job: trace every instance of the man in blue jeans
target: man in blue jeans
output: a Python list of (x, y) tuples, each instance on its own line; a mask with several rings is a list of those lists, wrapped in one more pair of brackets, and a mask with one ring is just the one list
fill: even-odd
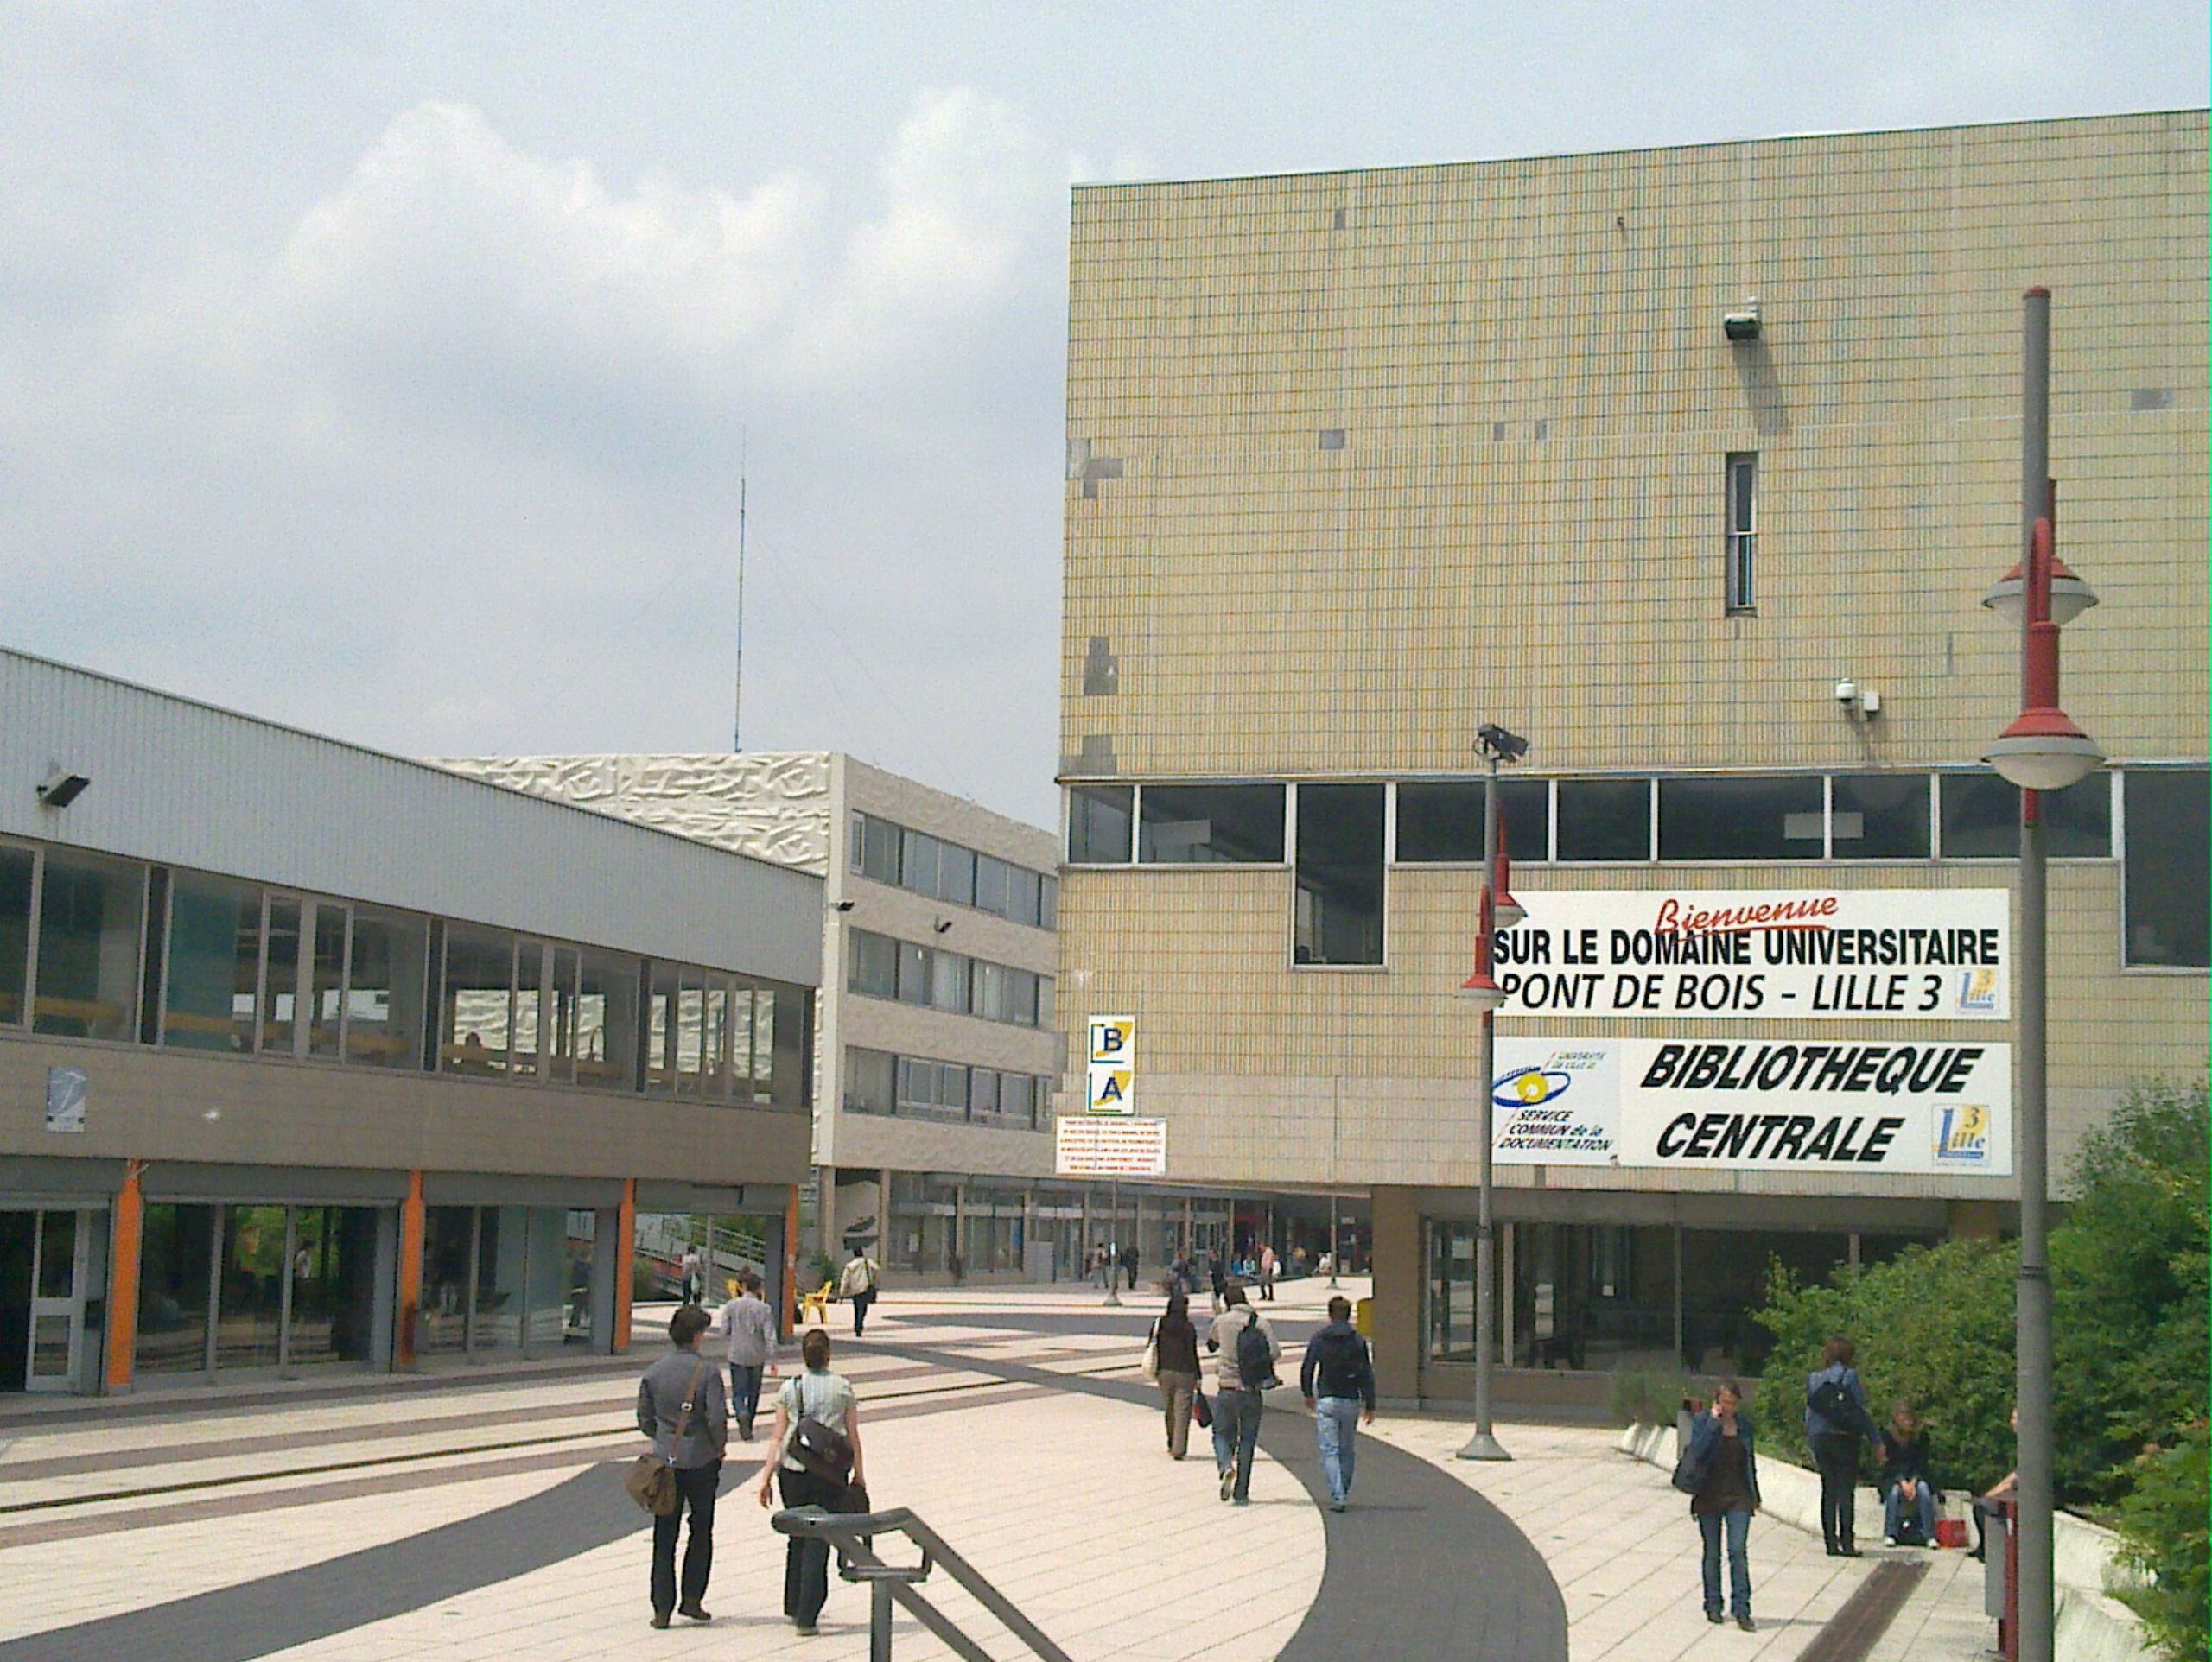
[(1234, 1283), (1226, 1287), (1224, 1310), (1213, 1321), (1207, 1342), (1208, 1351), (1220, 1354), (1212, 1433), (1222, 1501), (1249, 1504), (1249, 1483), (1264, 1404), (1262, 1391), (1275, 1383), (1274, 1365), (1281, 1357), (1281, 1347), (1267, 1321), (1250, 1307), (1243, 1285)]
[(1300, 1370), (1300, 1390), (1307, 1409), (1314, 1413), (1320, 1461), (1330, 1493), (1332, 1512), (1344, 1512), (1354, 1476), (1357, 1428), (1362, 1421), (1371, 1425), (1376, 1412), (1376, 1390), (1369, 1347), (1351, 1324), (1351, 1305), (1347, 1298), (1337, 1295), (1327, 1304), (1328, 1322), (1311, 1337)]

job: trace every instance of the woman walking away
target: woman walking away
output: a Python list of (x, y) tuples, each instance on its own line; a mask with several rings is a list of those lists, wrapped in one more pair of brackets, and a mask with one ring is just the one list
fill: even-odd
[[(846, 1378), (830, 1371), (831, 1344), (828, 1332), (817, 1328), (805, 1334), (801, 1352), (805, 1372), (788, 1381), (778, 1394), (773, 1442), (778, 1457), (764, 1462), (757, 1496), (764, 1508), (772, 1505), (772, 1482), (779, 1478), (785, 1508), (817, 1506), (831, 1512), (845, 1511), (848, 1491), (865, 1484), (857, 1395)], [(792, 1535), (787, 1541), (784, 1609), (801, 1635), (812, 1636), (828, 1594), (829, 1542)]]
[(1901, 1399), (1893, 1404), (1885, 1442), (1887, 1453), (1878, 1481), (1884, 1497), (1884, 1534), (1891, 1545), (1935, 1547), (1937, 1494), (1930, 1474), (1931, 1455), (1929, 1440), (1910, 1403)]
[[(653, 1362), (639, 1382), (636, 1424), (671, 1469), (678, 1500), (674, 1512), (655, 1516), (650, 1588), (653, 1628), (668, 1628), (673, 1613), (702, 1624), (712, 1620), (702, 1602), (712, 1569), (714, 1516), (728, 1435), (727, 1400), (720, 1372), (699, 1348), (712, 1319), (703, 1309), (689, 1304), (677, 1308), (668, 1326), (674, 1349)], [(677, 1532), (685, 1513), (690, 1513), (689, 1538), (683, 1561), (680, 1603), (676, 1556)]]
[(1822, 1367), (1808, 1377), (1805, 1433), (1821, 1476), (1821, 1519), (1827, 1555), (1858, 1557), (1854, 1526), (1859, 1444), (1862, 1437), (1872, 1443), (1877, 1461), (1885, 1457), (1882, 1440), (1872, 1419), (1863, 1384), (1853, 1364), (1856, 1347), (1850, 1339), (1835, 1335), (1824, 1347)]
[(1157, 1380), (1165, 1414), (1167, 1449), (1173, 1460), (1185, 1458), (1189, 1429), (1200, 1374), (1197, 1334), (1188, 1312), (1188, 1297), (1179, 1289), (1170, 1294), (1165, 1312), (1155, 1324), (1153, 1335), (1156, 1361)]
[(1740, 1411), (1741, 1388), (1731, 1379), (1719, 1386), (1709, 1410), (1693, 1420), (1688, 1449), (1676, 1485), (1691, 1488), (1691, 1512), (1702, 1534), (1702, 1605), (1708, 1622), (1723, 1623), (1721, 1551), (1725, 1535), (1728, 1568), (1729, 1606), (1737, 1625), (1746, 1633), (1757, 1631), (1751, 1614), (1747, 1545), (1750, 1519), (1760, 1504), (1751, 1420)]

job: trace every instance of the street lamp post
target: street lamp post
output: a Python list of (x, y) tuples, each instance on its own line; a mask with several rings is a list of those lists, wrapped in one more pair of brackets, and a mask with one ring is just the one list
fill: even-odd
[(1107, 1296), (1103, 1302), (1106, 1306), (1119, 1307), (1122, 1303), (1118, 1292), (1121, 1271), (1120, 1258), (1118, 1196), (1118, 1177), (1109, 1182), (1109, 1227), (1108, 1231)]
[(1526, 753), (1528, 741), (1491, 723), (1478, 729), (1478, 740), (1489, 759), (1484, 793), (1484, 881), (1479, 896), (1475, 971), (1459, 991), (1479, 1012), (1478, 1048), (1478, 1203), (1475, 1305), (1476, 1430), (1457, 1457), (1496, 1462), (1512, 1458), (1493, 1435), (1491, 1395), (1496, 1318), (1492, 1160), (1495, 1069), (1494, 1015), (1505, 996), (1493, 977), (1496, 937), (1503, 908), (1509, 923), (1520, 921), (1521, 911), (1504, 887), (1497, 784), (1500, 763), (1517, 760)]
[(2057, 577), (2049, 452), (2050, 293), (2037, 286), (2024, 296), (2022, 529), (2024, 547), (2017, 589), (2009, 574), (1984, 600), (2003, 614), (2018, 604), (2022, 632), (2022, 713), (1990, 746), (1984, 758), (2020, 790), (2021, 832), (2018, 877), (2020, 928), (2017, 1046), (2020, 1231), (2017, 1291), (2018, 1599), (2020, 1662), (2054, 1662), (2052, 1341), (2048, 1249), (2047, 934), (2046, 839), (2040, 795), (2074, 784), (2103, 764), (2102, 752), (2059, 707), (2059, 624), (2053, 617), (2055, 580), (2068, 586), (2061, 600), (2069, 618), (2095, 601), (2095, 596), (2069, 572)]

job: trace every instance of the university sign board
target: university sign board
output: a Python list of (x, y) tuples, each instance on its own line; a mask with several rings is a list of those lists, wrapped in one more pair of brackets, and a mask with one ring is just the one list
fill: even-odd
[(1060, 1177), (1161, 1177), (1166, 1175), (1166, 1120), (1087, 1114), (1062, 1114), (1056, 1119), (1055, 1175)]
[(1089, 1018), (1086, 1060), (1087, 1113), (1103, 1115), (1134, 1115), (1135, 1018), (1129, 1016), (1106, 1016)]
[(1823, 1036), (1803, 1038), (1559, 1041), (1500, 1037), (1496, 1044), (1499, 1069), (1492, 1083), (1494, 1157), (1498, 1164), (2004, 1176), (2012, 1171), (2011, 1046), (1944, 1041), (1898, 1043)]
[(1522, 891), (1526, 921), (1497, 935), (1496, 976), (1507, 998), (1498, 1015), (1666, 1018), (1669, 1020), (1781, 1019), (2005, 1021), (2010, 1018), (2010, 898), (2007, 890)]

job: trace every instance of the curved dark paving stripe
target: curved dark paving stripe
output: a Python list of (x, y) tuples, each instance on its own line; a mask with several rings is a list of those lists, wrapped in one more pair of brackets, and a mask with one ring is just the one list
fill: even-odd
[[(1277, 1658), (1281, 1662), (1567, 1662), (1567, 1627), (1563, 1596), (1537, 1550), (1494, 1504), (1425, 1460), (1370, 1437), (1359, 1442), (1354, 1500), (1347, 1514), (1323, 1513), (1327, 1553), (1322, 1583), (1304, 1623)], [(1069, 1376), (997, 1359), (886, 1341), (877, 1348), (921, 1360), (1158, 1409), (1158, 1396), (1150, 1386)], [(1260, 1446), (1298, 1477), (1319, 1507), (1326, 1496), (1312, 1424), (1294, 1391), (1272, 1392)], [(1147, 1437), (1137, 1447), (1148, 1454), (1154, 1446)]]

